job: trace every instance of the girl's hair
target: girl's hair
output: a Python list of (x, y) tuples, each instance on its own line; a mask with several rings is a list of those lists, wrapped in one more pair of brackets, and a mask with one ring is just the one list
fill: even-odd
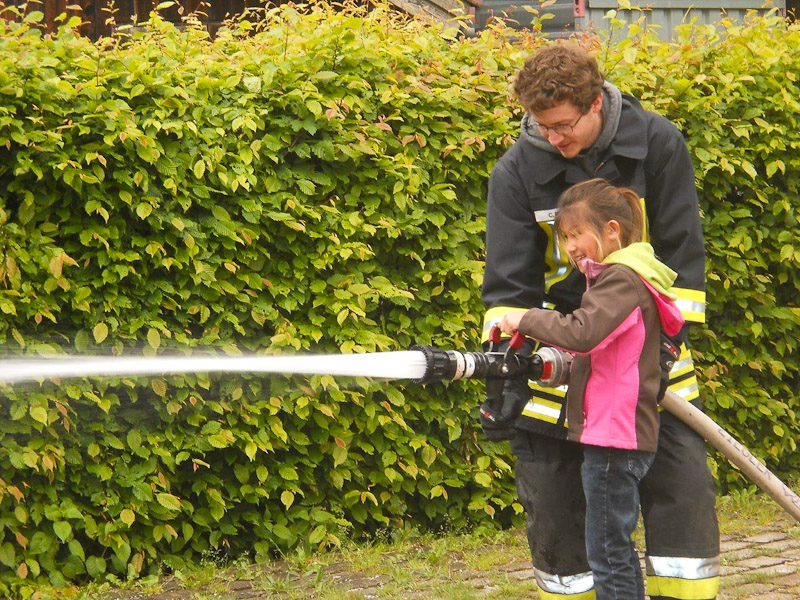
[(579, 225), (589, 225), (596, 237), (599, 249), (602, 254), (601, 234), (608, 221), (615, 220), (620, 224), (620, 247), (624, 247), (636, 242), (642, 241), (644, 221), (639, 195), (631, 189), (613, 186), (603, 179), (597, 178), (572, 186), (562, 193), (558, 201), (558, 211), (555, 222), (558, 231), (565, 232)]

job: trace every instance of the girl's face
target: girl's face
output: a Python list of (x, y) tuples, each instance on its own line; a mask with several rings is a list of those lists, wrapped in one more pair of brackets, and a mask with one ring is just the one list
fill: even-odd
[(564, 246), (571, 260), (583, 274), (585, 270), (584, 259), (590, 259), (595, 262), (601, 262), (609, 253), (621, 248), (619, 222), (612, 220), (605, 224), (601, 231), (597, 231), (594, 226), (588, 223), (578, 223), (572, 225), (561, 232)]

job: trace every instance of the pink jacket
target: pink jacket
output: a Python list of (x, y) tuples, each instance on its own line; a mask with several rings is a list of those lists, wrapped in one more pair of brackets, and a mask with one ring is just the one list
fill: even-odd
[(655, 452), (657, 447), (659, 419), (656, 399), (660, 381), (660, 334), (662, 329), (669, 335), (677, 334), (684, 322), (679, 310), (666, 295), (658, 291), (634, 270), (624, 264), (590, 263), (587, 269), (587, 287), (580, 308), (566, 316), (552, 310), (530, 309), (522, 318), (519, 329), (523, 333), (544, 343), (575, 354), (570, 375), (570, 385), (567, 395), (568, 439), (591, 445)]

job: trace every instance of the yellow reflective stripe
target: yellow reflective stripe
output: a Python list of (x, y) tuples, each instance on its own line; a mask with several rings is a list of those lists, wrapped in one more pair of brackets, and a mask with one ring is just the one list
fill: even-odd
[(687, 401), (693, 400), (699, 397), (699, 387), (696, 380), (688, 382), (691, 385), (681, 386), (671, 386), (668, 388), (681, 398)]
[(720, 557), (716, 556), (701, 558), (661, 556), (647, 556), (646, 560), (647, 588), (649, 596), (663, 596), (673, 598), (677, 600), (709, 600), (716, 597), (719, 589)]
[(705, 304), (706, 300), (706, 293), (703, 291), (687, 288), (683, 288), (673, 287), (672, 289), (678, 296), (678, 298), (700, 303)]
[(554, 396), (565, 398), (567, 391), (566, 385), (555, 388), (544, 387), (537, 384), (533, 381), (529, 381), (529, 386), (533, 395), (522, 411), (522, 415), (531, 418), (547, 422), (553, 424), (557, 424), (564, 407), (563, 403), (550, 400), (546, 397), (542, 397), (543, 393), (550, 397)]
[(690, 353), (685, 344), (682, 344), (680, 348), (679, 356), (678, 360), (674, 363), (670, 373), (670, 379), (674, 379), (678, 377), (694, 370), (694, 364)]
[(692, 360), (686, 361), (678, 361), (674, 364), (673, 368), (670, 372), (670, 378), (673, 379), (690, 372), (694, 371), (694, 366)]
[(685, 310), (678, 306), (683, 317), (685, 322), (696, 323), (705, 323), (706, 318), (705, 316), (705, 312), (697, 312), (689, 310)]
[(675, 379), (680, 376), (694, 371), (694, 366), (690, 351), (688, 349), (685, 344), (682, 344), (680, 348), (679, 359), (674, 364), (670, 372), (670, 379)]
[(672, 382), (669, 384), (669, 388), (677, 393), (680, 393), (680, 391), (692, 386), (697, 386), (698, 384), (696, 377), (694, 376), (685, 379), (677, 382)]
[(640, 198), (640, 202), (643, 219), (643, 223), (642, 242), (649, 242), (649, 221), (647, 217), (646, 202), (644, 197)]
[(686, 401), (690, 401), (699, 397), (699, 386), (696, 378), (692, 377), (692, 378), (671, 385), (667, 388)]
[(694, 364), (692, 361), (691, 357), (681, 360), (677, 360), (673, 366), (672, 364), (672, 369), (669, 373), (670, 379), (674, 379), (679, 376), (694, 371)]
[(507, 312), (525, 312), (527, 309), (516, 307), (498, 306), (487, 310), (484, 316), (483, 328), (482, 332), (481, 343), (487, 342), (492, 326), (498, 323)]
[(566, 279), (572, 271), (573, 267), (569, 261), (568, 256), (561, 246), (560, 240), (554, 228), (554, 220), (540, 221), (539, 225), (546, 235), (548, 248), (544, 254), (544, 259), (547, 269), (544, 275), (545, 287), (547, 293), (553, 285)]
[(694, 372), (694, 366), (691, 354), (686, 345), (682, 344), (680, 350), (680, 356), (678, 361), (676, 361), (670, 373), (670, 383), (668, 389), (687, 401), (689, 401), (699, 398), (699, 384), (695, 374), (678, 382), (674, 382), (675, 379)]
[(685, 320), (690, 322), (705, 323), (705, 314), (706, 296), (705, 292), (686, 288), (681, 288), (673, 287), (672, 289), (677, 295), (676, 305), (680, 310)]
[(529, 401), (523, 410), (522, 415), (554, 424), (557, 424), (561, 411), (561, 406), (551, 403), (559, 408), (555, 408), (546, 404), (547, 401), (538, 400), (536, 401)]
[[(534, 395), (539, 392), (553, 396), (557, 396), (562, 398), (566, 398), (568, 387), (567, 385), (563, 385), (556, 387), (547, 387), (539, 385), (533, 380), (529, 380), (529, 388), (533, 391)], [(548, 401), (545, 398), (544, 401)]]
[(691, 580), (651, 575), (647, 575), (647, 591), (649, 596), (663, 596), (673, 598), (677, 600), (708, 600), (716, 597), (719, 590), (719, 577), (713, 577), (702, 579)]

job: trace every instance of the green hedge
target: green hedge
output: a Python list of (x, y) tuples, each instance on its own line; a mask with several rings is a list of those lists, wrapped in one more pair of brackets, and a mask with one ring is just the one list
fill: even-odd
[[(77, 353), (151, 356), (176, 351), (283, 354), (404, 350), (414, 342), (477, 350), (480, 326), (485, 187), (490, 169), (516, 135), (520, 115), (508, 82), (539, 39), (535, 34), (507, 36), (501, 27), (466, 41), (379, 7), (370, 12), (318, 4), (303, 14), (289, 5), (231, 24), (212, 41), (198, 28), (177, 29), (156, 18), (142, 31), (93, 44), (64, 29), (50, 38), (32, 27), (36, 12), (21, 24), (0, 23), (0, 312), (0, 336), (9, 354)], [(35, 589), (23, 583), (131, 577), (221, 553), (261, 555), (334, 546), (343, 540), (408, 527), (431, 529), (506, 526), (519, 514), (507, 446), (486, 444), (476, 426), (480, 381), (428, 386), (319, 377), (192, 376), (52, 382), (4, 388), (0, 414), (0, 573), (23, 596)], [(698, 168), (709, 252), (709, 326), (693, 333), (709, 412), (783, 474), (795, 469), (794, 327), (797, 149), (797, 28), (770, 17), (740, 27), (730, 24), (704, 48), (699, 45), (712, 29), (688, 26), (682, 34), (701, 38), (668, 45), (634, 28), (620, 44), (595, 44), (610, 79), (676, 121), (687, 133)], [(720, 481), (737, 484), (735, 470), (718, 460)]]
[[(243, 20), (210, 41), (200, 29), (178, 30), (158, 19), (132, 37), (92, 44), (65, 30), (50, 39), (28, 25), (0, 24), (0, 183), (3, 205), (0, 337), (10, 352), (148, 355), (188, 348), (201, 352), (289, 354), (404, 350), (416, 342), (476, 350), (480, 336), (485, 179), (517, 128), (506, 84), (518, 56), (500, 35), (457, 42), (430, 25), (403, 19), (380, 7), (369, 14), (319, 5), (304, 15), (289, 6), (273, 11), (257, 27)], [(398, 527), (465, 528), (495, 516), (507, 525), (516, 512), (506, 447), (484, 448), (474, 418), (482, 383), (423, 387), (366, 380), (195, 375), (134, 381), (51, 382), (3, 389), (0, 464), (1, 568), (26, 579), (61, 584), (83, 578), (128, 577), (222, 552), (270, 554), (300, 546), (309, 550)]]

